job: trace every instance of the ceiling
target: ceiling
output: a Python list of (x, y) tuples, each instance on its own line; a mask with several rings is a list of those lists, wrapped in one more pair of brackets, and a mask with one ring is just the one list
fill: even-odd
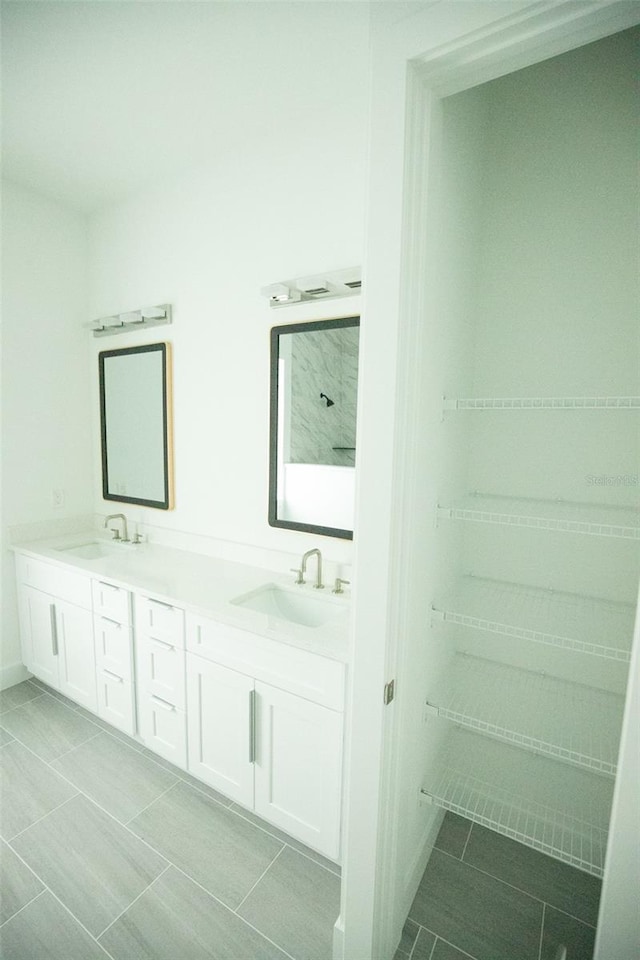
[(223, 152), (238, 149), (264, 132), (281, 131), (283, 139), (295, 137), (302, 130), (331, 130), (331, 112), (350, 110), (355, 122), (363, 125), (367, 99), (368, 3), (320, 0), (193, 2), (189, 0), (79, 0), (5, 0), (2, 4), (3, 176), (90, 214), (145, 188), (214, 161)]

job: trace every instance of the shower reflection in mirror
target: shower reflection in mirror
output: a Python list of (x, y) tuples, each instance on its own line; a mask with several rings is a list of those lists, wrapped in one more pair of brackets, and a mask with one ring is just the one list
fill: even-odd
[(359, 316), (278, 326), (271, 330), (271, 429), (269, 521), (271, 525), (351, 539), (353, 532), (359, 328)]

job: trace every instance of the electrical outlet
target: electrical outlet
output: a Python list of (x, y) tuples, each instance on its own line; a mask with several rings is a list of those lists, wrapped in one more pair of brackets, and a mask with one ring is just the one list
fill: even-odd
[(54, 509), (59, 509), (64, 506), (65, 498), (65, 492), (62, 488), (57, 488), (52, 490), (51, 495), (51, 504)]

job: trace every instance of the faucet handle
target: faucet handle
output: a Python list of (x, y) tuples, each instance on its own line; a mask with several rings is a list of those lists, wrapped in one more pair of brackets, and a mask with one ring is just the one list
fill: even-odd
[(122, 539), (120, 533), (120, 531), (116, 528), (110, 528), (110, 529), (112, 533), (112, 539), (115, 540), (120, 540)]
[(297, 575), (295, 582), (297, 584), (304, 584), (305, 582), (301, 569), (291, 568), (290, 567), (290, 571), (295, 573)]
[(334, 587), (332, 591), (335, 594), (341, 594), (345, 592), (342, 588), (342, 585), (349, 585), (351, 581), (337, 577), (335, 581)]

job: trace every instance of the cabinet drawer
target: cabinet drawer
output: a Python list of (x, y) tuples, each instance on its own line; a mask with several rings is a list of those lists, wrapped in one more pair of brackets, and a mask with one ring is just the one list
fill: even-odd
[(188, 651), (231, 668), (322, 705), (342, 711), (344, 706), (345, 668), (344, 664), (299, 648), (244, 631), (194, 614), (188, 614), (186, 631)]
[(109, 583), (93, 579), (92, 584), (94, 614), (126, 625), (130, 625), (130, 594), (128, 590)]
[(185, 710), (185, 654), (182, 648), (163, 640), (148, 636), (137, 636), (136, 644), (137, 648), (136, 652), (139, 689), (146, 694), (154, 695), (181, 710)]
[(91, 609), (91, 579), (82, 574), (56, 565), (50, 564), (21, 555), (16, 556), (16, 567), (18, 583), (29, 585), (46, 593), (86, 609)]
[(138, 707), (140, 735), (148, 748), (181, 768), (186, 769), (187, 763), (186, 713), (174, 705), (150, 693), (144, 692), (140, 694)]
[(138, 634), (145, 634), (184, 648), (184, 612), (181, 608), (147, 597), (135, 596), (135, 614), (136, 630)]
[(94, 617), (94, 629), (96, 660), (97, 671), (104, 669), (126, 680), (132, 680), (132, 641), (130, 628), (113, 620), (101, 617)]
[(97, 671), (97, 684), (98, 716), (131, 736), (135, 735), (135, 726), (134, 686), (130, 681), (107, 670), (102, 669)]

